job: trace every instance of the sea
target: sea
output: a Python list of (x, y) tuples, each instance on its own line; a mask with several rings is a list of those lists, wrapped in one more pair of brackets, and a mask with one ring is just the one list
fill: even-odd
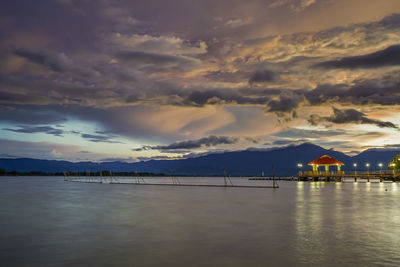
[[(341, 183), (278, 181), (279, 188), (253, 188), (193, 187), (65, 182), (62, 177), (0, 177), (0, 266), (226, 266), (400, 266), (400, 183), (348, 182)], [(181, 183), (223, 183), (223, 177), (198, 178), (179, 177)], [(250, 181), (246, 178), (232, 178), (233, 184), (271, 185), (272, 181)], [(146, 183), (151, 183), (153, 178), (146, 178)], [(171, 183), (166, 176), (163, 181)]]

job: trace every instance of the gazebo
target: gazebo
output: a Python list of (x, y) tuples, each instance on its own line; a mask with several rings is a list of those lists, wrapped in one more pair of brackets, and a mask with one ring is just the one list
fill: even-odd
[(313, 172), (318, 172), (318, 167), (321, 166), (325, 166), (325, 172), (328, 173), (329, 173), (329, 166), (335, 166), (337, 167), (337, 171), (340, 172), (341, 165), (343, 165), (345, 164), (339, 161), (334, 158), (327, 155), (324, 155), (319, 158), (307, 164), (311, 166), (312, 166)]

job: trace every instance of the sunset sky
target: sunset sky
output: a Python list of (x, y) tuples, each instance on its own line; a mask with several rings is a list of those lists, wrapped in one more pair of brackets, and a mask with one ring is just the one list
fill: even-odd
[(38, 1), (2, 0), (0, 7), (0, 157), (26, 157), (77, 161), (138, 160), (191, 157), (206, 153), (250, 149), (263, 149), (307, 142), (353, 154), (371, 147), (398, 147), (400, 134), (400, 0), (210, 0), (44, 0)]

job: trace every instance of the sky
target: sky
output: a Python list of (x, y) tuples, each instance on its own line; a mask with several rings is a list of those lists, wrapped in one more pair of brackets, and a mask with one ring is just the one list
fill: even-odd
[(40, 0), (2, 0), (0, 6), (0, 157), (14, 158), (23, 157), (77, 161), (139, 160), (188, 158), (211, 153), (251, 149), (264, 149), (308, 142), (347, 153), (351, 155), (372, 147), (388, 148), (400, 146), (400, 0), (195, 0)]

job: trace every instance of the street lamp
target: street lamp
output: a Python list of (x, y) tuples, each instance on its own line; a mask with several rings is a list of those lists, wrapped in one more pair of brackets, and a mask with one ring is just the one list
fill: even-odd
[(395, 168), (396, 164), (394, 163), (392, 163), (388, 166), (392, 167), (393, 175), (394, 177), (395, 173)]
[(355, 163), (353, 164), (354, 168), (354, 173), (356, 177), (356, 173), (357, 163)]
[(301, 170), (303, 166), (303, 164), (302, 163), (298, 163), (297, 166), (299, 169), (299, 177), (301, 174)]
[(369, 170), (370, 164), (368, 163), (366, 163), (367, 171), (368, 177), (369, 175)]
[(384, 164), (380, 163), (378, 165), (380, 168), (380, 174), (382, 174), (382, 169), (383, 165)]

